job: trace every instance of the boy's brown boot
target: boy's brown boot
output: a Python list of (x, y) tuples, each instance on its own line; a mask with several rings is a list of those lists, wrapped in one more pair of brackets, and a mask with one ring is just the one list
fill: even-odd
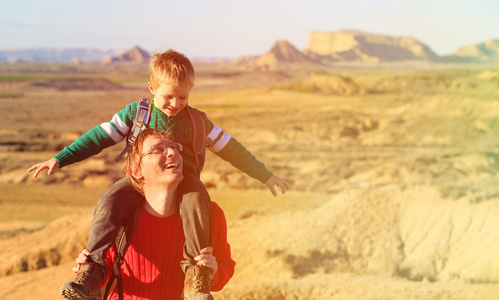
[(81, 265), (79, 270), (76, 275), (74, 281), (69, 281), (64, 283), (61, 287), (60, 292), (61, 296), (67, 299), (74, 300), (101, 300), (101, 284), (103, 280), (104, 274), (102, 266), (96, 263), (92, 262), (86, 262)]
[(210, 287), (213, 277), (210, 269), (206, 267), (194, 265), (188, 268), (185, 275), (184, 289), (182, 299), (189, 300), (214, 300), (210, 292)]

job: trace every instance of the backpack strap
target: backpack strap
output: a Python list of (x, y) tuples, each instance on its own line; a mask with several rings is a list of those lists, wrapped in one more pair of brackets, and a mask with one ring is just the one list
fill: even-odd
[(206, 133), (206, 129), (204, 120), (199, 111), (187, 105), (188, 112), (191, 119), (193, 123), (193, 147), (194, 155), (196, 159), (197, 169), (197, 174), (199, 178), (202, 168), (203, 170), (205, 159), (205, 149)]
[(142, 98), (138, 100), (137, 111), (135, 121), (133, 126), (127, 137), (126, 141), (126, 145), (125, 149), (121, 152), (115, 160), (116, 163), (120, 161), (127, 152), (129, 151), (138, 135), (143, 130), (148, 126), (150, 119), (152, 107), (152, 101), (146, 98)]
[(115, 242), (116, 258), (113, 267), (113, 272), (111, 276), (106, 285), (105, 291), (104, 295), (102, 299), (107, 299), (109, 294), (116, 284), (118, 289), (119, 300), (123, 300), (123, 286), (121, 274), (121, 266), (123, 262), (125, 254), (130, 242), (134, 232), (136, 225), (140, 209), (140, 206), (134, 211), (136, 212), (131, 213), (120, 228), (117, 235)]

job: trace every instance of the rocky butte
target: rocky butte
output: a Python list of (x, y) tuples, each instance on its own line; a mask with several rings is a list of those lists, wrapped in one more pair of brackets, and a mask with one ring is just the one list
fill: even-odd
[(307, 65), (313, 65), (317, 63), (310, 57), (300, 51), (289, 42), (284, 40), (282, 40), (274, 43), (274, 44), (269, 51), (260, 56), (249, 56), (241, 57), (234, 61), (235, 64), (242, 65), (252, 68), (271, 70), (278, 69), (283, 66), (287, 68), (293, 67), (298, 68), (306, 68)]
[(306, 55), (320, 61), (356, 61), (376, 63), (376, 62), (399, 61), (410, 60), (439, 61), (440, 57), (436, 54), (426, 45), (411, 37), (398, 37), (368, 33), (354, 30), (342, 30), (337, 32), (322, 32), (314, 31), (310, 33), (308, 47), (303, 51)]
[(146, 51), (137, 46), (136, 46), (126, 52), (119, 55), (113, 57), (109, 57), (104, 60), (104, 62), (108, 63), (113, 62), (131, 62), (142, 63), (147, 62), (150, 56), (150, 54)]
[(474, 45), (471, 45), (460, 48), (453, 53), (452, 56), (470, 60), (480, 61), (484, 61), (499, 60), (499, 40), (489, 39), (482, 43)]

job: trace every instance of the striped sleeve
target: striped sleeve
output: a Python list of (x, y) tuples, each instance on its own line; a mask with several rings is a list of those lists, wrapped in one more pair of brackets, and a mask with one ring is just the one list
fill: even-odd
[(209, 150), (215, 153), (216, 153), (222, 150), (229, 142), (231, 138), (231, 136), (223, 132), (223, 130), (219, 127), (215, 125), (213, 125), (213, 129), (211, 130), (207, 136), (207, 146)]
[(113, 117), (111, 121), (103, 123), (100, 126), (105, 133), (116, 143), (117, 143), (123, 140), (127, 135), (131, 127), (126, 124), (120, 117), (117, 112)]

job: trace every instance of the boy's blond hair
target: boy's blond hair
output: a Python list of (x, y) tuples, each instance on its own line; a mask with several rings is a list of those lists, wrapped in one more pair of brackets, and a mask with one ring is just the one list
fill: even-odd
[(195, 74), (194, 67), (188, 58), (184, 55), (172, 49), (170, 49), (162, 53), (153, 53), (149, 66), (150, 70), (150, 81), (154, 89), (156, 89), (162, 84), (166, 84), (174, 86), (185, 83), (189, 84), (191, 88), (194, 86)]
[(171, 133), (162, 131), (155, 129), (146, 128), (138, 135), (127, 155), (124, 165), (124, 174), (127, 179), (132, 186), (142, 195), (144, 195), (143, 184), (143, 180), (137, 178), (133, 176), (133, 172), (137, 170), (140, 166), (142, 153), (144, 153), (143, 144), (146, 139), (151, 136), (159, 136), (164, 139), (168, 139), (171, 140)]

